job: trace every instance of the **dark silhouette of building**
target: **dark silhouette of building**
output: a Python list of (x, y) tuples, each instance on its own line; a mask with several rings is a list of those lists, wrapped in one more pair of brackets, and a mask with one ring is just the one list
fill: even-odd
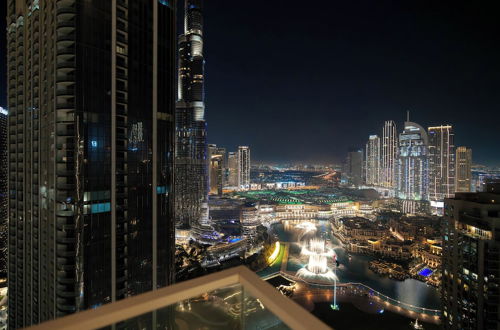
[(359, 149), (350, 149), (347, 156), (346, 165), (345, 171), (347, 175), (347, 181), (349, 185), (358, 186), (363, 184), (363, 150)]
[(20, 328), (168, 285), (173, 280), (174, 232), (172, 190), (175, 91), (176, 1), (157, 0), (61, 1), (25, 1), (7, 0), (7, 40), (9, 131), (9, 319), (9, 328)]
[(7, 275), (7, 253), (8, 231), (7, 227), (8, 219), (8, 142), (7, 135), (8, 115), (8, 111), (0, 106), (0, 279), (5, 279)]
[(445, 199), (445, 214), (443, 222), (442, 295), (443, 323), (444, 329), (498, 329), (500, 322), (500, 189), (500, 180), (486, 182), (486, 191), (477, 193), (456, 193), (454, 198)]

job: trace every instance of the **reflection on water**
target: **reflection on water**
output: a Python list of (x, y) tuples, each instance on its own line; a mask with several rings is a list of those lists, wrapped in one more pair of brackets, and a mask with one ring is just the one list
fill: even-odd
[[(440, 309), (440, 303), (439, 290), (424, 283), (413, 279), (407, 279), (404, 281), (399, 281), (380, 276), (376, 274), (369, 269), (369, 262), (375, 258), (369, 256), (353, 255), (350, 261), (347, 252), (340, 246), (340, 242), (330, 234), (330, 228), (327, 221), (315, 221), (318, 226), (316, 235), (330, 238), (332, 246), (335, 250), (340, 265), (337, 270), (337, 274), (340, 282), (360, 282), (388, 296), (406, 303), (421, 307), (436, 309)], [(272, 228), (282, 242), (296, 242), (297, 238), (301, 235), (295, 231), (292, 222), (284, 221), (285, 224), (274, 224)], [(291, 251), (292, 259), (294, 253)]]

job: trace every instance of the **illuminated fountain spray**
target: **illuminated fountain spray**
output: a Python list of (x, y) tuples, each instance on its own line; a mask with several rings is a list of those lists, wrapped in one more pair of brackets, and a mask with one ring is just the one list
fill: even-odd
[(300, 278), (307, 280), (317, 280), (329, 282), (336, 282), (337, 277), (333, 271), (328, 266), (328, 258), (336, 258), (335, 252), (331, 249), (327, 248), (324, 239), (314, 238), (302, 247), (301, 254), (309, 257), (307, 265), (297, 271), (296, 275)]
[(300, 230), (297, 241), (301, 242), (303, 238), (307, 235), (311, 235), (317, 232), (317, 228), (315, 224), (311, 222), (305, 221), (306, 222), (302, 222), (296, 225), (295, 228)]

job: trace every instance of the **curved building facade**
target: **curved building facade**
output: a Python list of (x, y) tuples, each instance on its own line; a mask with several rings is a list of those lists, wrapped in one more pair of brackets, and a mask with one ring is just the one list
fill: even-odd
[(418, 124), (413, 122), (407, 121), (404, 125), (404, 130), (399, 136), (399, 147), (397, 167), (398, 172), (397, 179), (397, 196), (400, 201), (400, 207), (402, 212), (411, 213), (427, 212), (429, 193), (429, 175), (428, 138), (426, 130)]

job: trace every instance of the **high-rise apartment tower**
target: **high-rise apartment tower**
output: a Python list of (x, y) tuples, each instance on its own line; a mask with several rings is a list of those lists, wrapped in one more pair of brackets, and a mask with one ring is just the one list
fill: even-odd
[(380, 176), (380, 185), (387, 188), (394, 188), (396, 184), (396, 167), (397, 163), (398, 143), (398, 139), (395, 121), (390, 121), (385, 121), (384, 125), (382, 138), (381, 145)]
[(78, 1), (25, 1), (7, 0), (7, 40), (9, 131), (9, 329), (21, 328), (167, 285), (173, 281), (174, 235), (171, 196), (173, 141), (174, 137), (176, 14), (175, 1), (140, 0)]
[(0, 106), (0, 278), (6, 278), (7, 274), (7, 257), (8, 235), (8, 158), (8, 136), (7, 132), (8, 128), (8, 111)]
[(238, 149), (238, 189), (244, 190), (248, 190), (250, 187), (250, 170), (251, 166), (250, 149), (248, 146), (239, 146)]
[(445, 329), (499, 329), (500, 318), (500, 180), (486, 182), (486, 191), (478, 193), (456, 193), (454, 198), (445, 199), (445, 213), (443, 221), (442, 293), (442, 324)]
[(365, 150), (366, 155), (365, 168), (365, 180), (366, 184), (371, 185), (379, 185), (380, 175), (380, 138), (376, 135), (370, 135)]
[(363, 182), (363, 151), (360, 149), (350, 149), (348, 152), (345, 171), (347, 172), (347, 184), (354, 186), (360, 186)]
[(467, 147), (463, 146), (456, 148), (456, 183), (455, 192), (471, 192), (471, 180), (472, 174), (471, 170), (472, 164), (472, 150)]
[(428, 128), (429, 144), (429, 198), (432, 213), (442, 215), (444, 206), (444, 199), (453, 197), (455, 190), (455, 155), (454, 134), (452, 126), (448, 125), (442, 125)]

